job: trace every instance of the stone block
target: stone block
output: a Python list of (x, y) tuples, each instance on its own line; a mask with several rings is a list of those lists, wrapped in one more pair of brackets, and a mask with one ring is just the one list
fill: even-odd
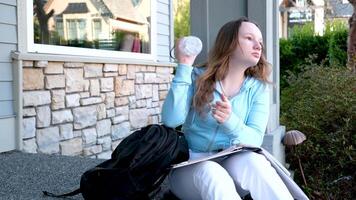
[(98, 104), (97, 107), (97, 119), (100, 120), (106, 118), (106, 105), (104, 104)]
[(101, 78), (100, 81), (101, 91), (103, 92), (107, 92), (114, 91), (114, 79), (112, 78)]
[(51, 107), (53, 110), (57, 110), (60, 109), (65, 108), (65, 91), (63, 90), (53, 90), (51, 91), (52, 95)]
[(84, 98), (80, 99), (80, 104), (84, 106), (86, 105), (90, 105), (97, 104), (102, 102), (102, 98), (100, 97), (91, 97), (89, 98)]
[(50, 128), (38, 129), (36, 131), (36, 136), (38, 147), (38, 152), (41, 153), (52, 154), (59, 153), (59, 128), (57, 127), (48, 127)]
[(68, 94), (70, 95), (66, 95), (66, 106), (69, 107), (75, 107), (80, 106), (80, 95), (78, 94)]
[(23, 133), (22, 138), (24, 139), (31, 138), (35, 137), (36, 129), (36, 121), (35, 117), (30, 117), (32, 118), (25, 118), (22, 120), (23, 128)]
[(90, 95), (93, 96), (100, 96), (100, 89), (99, 80), (97, 79), (91, 79), (90, 82)]
[(83, 142), (86, 146), (88, 144), (92, 144), (96, 143), (97, 139), (97, 133), (95, 128), (87, 128), (89, 129), (84, 129), (82, 130), (83, 136), (82, 135), (83, 141)]
[(137, 84), (143, 84), (144, 82), (144, 74), (142, 73), (136, 73), (136, 77), (135, 82)]
[(43, 69), (29, 68), (24, 68), (23, 71), (23, 90), (32, 90), (43, 89), (44, 87), (44, 76), (42, 70)]
[(23, 140), (22, 152), (23, 151), (27, 153), (37, 153), (37, 147), (36, 140), (35, 138), (31, 138), (33, 139)]
[(119, 74), (120, 75), (126, 75), (127, 73), (127, 65), (123, 64), (120, 64), (118, 68)]
[(73, 109), (74, 121), (74, 129), (80, 129), (85, 128), (90, 126), (95, 125), (95, 124), (97, 120), (97, 106), (87, 106), (85, 107), (81, 107), (75, 108)]
[(148, 119), (147, 109), (145, 108), (140, 108), (142, 109), (138, 109), (130, 110), (129, 116), (129, 120), (131, 125), (133, 129), (137, 129), (143, 127), (147, 125)]
[(84, 89), (83, 68), (66, 68), (64, 70), (66, 82), (66, 91), (67, 93), (76, 92), (82, 92)]
[(155, 72), (156, 71), (156, 67), (154, 66), (147, 66), (147, 71), (150, 72)]
[(87, 78), (102, 77), (103, 75), (103, 65), (101, 64), (85, 64), (84, 69), (84, 77)]
[(158, 124), (159, 123), (159, 119), (158, 116), (149, 116), (148, 120), (148, 124)]
[(44, 69), (44, 73), (47, 74), (63, 74), (63, 63), (61, 62), (49, 62), (47, 67)]
[(117, 107), (115, 108), (116, 114), (117, 115), (122, 115), (129, 114), (129, 107), (127, 106), (120, 106), (122, 107)]
[(64, 67), (69, 68), (79, 68), (84, 67), (84, 63), (74, 63), (70, 62), (68, 63), (64, 63)]
[(159, 101), (159, 92), (158, 85), (153, 85), (152, 88), (152, 101)]
[(110, 151), (107, 151), (100, 153), (97, 155), (97, 159), (110, 159), (111, 157), (112, 152)]
[(51, 118), (51, 110), (49, 106), (40, 106), (42, 107), (37, 107), (36, 110), (37, 115), (36, 116), (36, 126), (42, 128), (42, 127), (46, 127), (50, 126)]
[(128, 65), (127, 68), (127, 79), (135, 79), (136, 67), (135, 65)]
[(22, 64), (23, 67), (33, 67), (34, 65), (34, 61), (23, 61)]
[(98, 121), (96, 125), (97, 132), (98, 136), (99, 137), (107, 135), (111, 133), (111, 121), (110, 119), (106, 119), (104, 120)]
[(136, 100), (145, 98), (149, 98), (152, 97), (152, 85), (150, 84), (144, 84), (140, 85), (136, 85), (135, 88), (135, 92)]
[(44, 61), (43, 60), (39, 61), (35, 61), (35, 63), (34, 67), (44, 68), (48, 66), (48, 61)]
[(51, 103), (51, 99), (50, 96), (51, 96), (49, 91), (25, 91), (27, 92), (23, 92), (23, 105), (24, 107), (29, 106), (37, 106), (41, 105), (50, 104)]
[(100, 153), (101, 151), (102, 153), (102, 146), (100, 145), (93, 145), (95, 146), (86, 147), (84, 148), (83, 153), (84, 156), (88, 156)]
[(154, 73), (145, 73), (144, 76), (144, 83), (156, 83), (157, 81), (157, 75)]
[(36, 115), (36, 113), (35, 108), (23, 108), (23, 117), (37, 116)]
[(100, 138), (98, 139), (97, 144), (101, 144), (102, 146), (103, 151), (106, 151), (111, 150), (111, 145), (112, 141), (110, 136), (106, 136), (102, 138)]
[(124, 80), (120, 77), (119, 77), (115, 79), (115, 92), (116, 96), (131, 95), (135, 93), (135, 84), (134, 80)]
[(80, 98), (89, 98), (90, 97), (90, 93), (88, 92), (81, 92), (80, 94), (79, 92)]
[(70, 122), (73, 122), (73, 116), (71, 110), (62, 110), (60, 111), (53, 111), (52, 114), (52, 124), (58, 124)]
[(115, 116), (115, 109), (114, 108), (112, 109), (107, 109), (106, 111), (106, 115), (109, 119), (110, 118)]
[(60, 125), (60, 139), (63, 140), (72, 139), (74, 137), (73, 130), (73, 125), (70, 123), (66, 124)]
[(113, 140), (122, 139), (126, 137), (130, 134), (130, 123), (128, 122), (124, 122), (122, 123), (117, 125), (113, 125), (112, 128), (112, 138)]
[(128, 115), (120, 115), (112, 118), (112, 123), (114, 124), (118, 124), (128, 120)]
[(172, 68), (168, 67), (156, 67), (156, 72), (157, 74), (170, 75), (171, 73)]
[(107, 92), (109, 93), (105, 93), (105, 102), (106, 108), (113, 108), (115, 105), (115, 92)]
[(106, 72), (118, 72), (118, 64), (104, 64), (104, 68), (103, 71)]
[(159, 90), (168, 90), (169, 89), (168, 84), (159, 84)]
[(61, 142), (60, 145), (61, 151), (61, 155), (71, 155), (69, 156), (81, 155), (83, 151), (82, 143), (82, 139), (80, 138), (75, 138), (73, 139)]
[(63, 88), (65, 88), (65, 76), (63, 75), (46, 75), (45, 78), (45, 85), (46, 89)]
[(168, 91), (159, 91), (159, 100), (164, 100), (166, 97), (168, 93)]
[(121, 98), (116, 98), (115, 101), (115, 106), (121, 106), (126, 105), (130, 102), (129, 101), (127, 97), (119, 97)]
[(118, 72), (106, 72), (102, 75), (105, 77), (117, 77), (118, 76)]

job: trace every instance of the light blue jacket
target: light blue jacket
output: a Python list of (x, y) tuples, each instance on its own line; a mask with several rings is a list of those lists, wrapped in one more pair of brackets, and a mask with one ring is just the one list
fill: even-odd
[[(163, 105), (162, 112), (162, 122), (167, 126), (172, 127), (176, 127), (183, 124), (183, 129), (190, 149), (196, 152), (209, 152), (227, 148), (232, 144), (243, 144), (255, 146), (261, 146), (268, 120), (269, 112), (269, 89), (268, 85), (252, 77), (247, 77), (244, 81), (239, 93), (230, 99), (232, 110), (231, 116), (222, 124), (218, 123), (210, 112), (204, 116), (199, 115), (192, 105), (192, 100), (194, 95), (196, 78), (205, 71), (205, 67), (195, 67), (179, 64), (176, 69), (176, 73), (167, 96)], [(220, 85), (216, 84), (213, 94), (214, 98), (213, 102), (220, 101), (222, 92)]]

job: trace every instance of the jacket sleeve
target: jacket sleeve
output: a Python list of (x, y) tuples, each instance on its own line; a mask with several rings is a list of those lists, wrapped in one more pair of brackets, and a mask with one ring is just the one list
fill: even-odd
[(232, 112), (230, 117), (223, 125), (223, 126), (228, 134), (232, 134), (235, 139), (234, 143), (238, 143), (253, 146), (260, 147), (262, 144), (269, 117), (269, 98), (270, 100), (268, 84), (261, 84), (260, 88), (256, 91), (255, 96), (252, 101), (251, 108), (249, 114), (248, 114), (246, 123), (238, 116)]
[(192, 71), (194, 67), (182, 64), (178, 64), (175, 75), (172, 81), (171, 86), (163, 105), (162, 110), (162, 121), (166, 126), (174, 128), (184, 123), (185, 120), (190, 108), (192, 100), (193, 93), (192, 76)]

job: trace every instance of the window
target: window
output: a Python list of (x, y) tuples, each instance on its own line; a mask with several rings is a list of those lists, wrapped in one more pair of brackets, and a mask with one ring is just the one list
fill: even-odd
[[(26, 9), (32, 13), (29, 27), (27, 43), (29, 51), (48, 53), (90, 55), (94, 55), (115, 56), (129, 58), (153, 58), (154, 54), (153, 45), (155, 41), (154, 32), (154, 4), (155, 0), (83, 0), (79, 1), (57, 0), (33, 0), (31, 5), (26, 1)], [(29, 13), (25, 16), (29, 17)]]

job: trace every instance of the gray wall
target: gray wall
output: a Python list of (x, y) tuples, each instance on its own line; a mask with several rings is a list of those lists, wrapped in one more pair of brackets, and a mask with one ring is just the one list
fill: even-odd
[[(198, 36), (202, 41), (204, 45), (203, 49), (200, 55), (197, 57), (196, 62), (197, 63), (205, 62), (208, 52), (215, 40), (215, 38), (220, 28), (228, 21), (240, 18), (242, 16), (247, 16), (247, 0), (225, 0), (221, 1), (213, 0), (191, 0), (191, 6), (190, 10), (191, 14), (191, 31), (192, 35)], [(222, 3), (225, 6), (221, 6)]]
[(16, 148), (15, 139), (15, 123), (14, 100), (14, 90), (13, 92), (14, 79), (12, 69), (12, 60), (10, 54), (12, 50), (17, 50), (17, 31), (16, 0), (0, 0), (0, 34), (1, 32), (0, 41), (0, 131), (0, 152), (12, 150)]
[(0, 118), (8, 117), (14, 115), (13, 102), (13, 97), (12, 86), (13, 82), (11, 58), (10, 54), (12, 50), (16, 50), (17, 46), (16, 20), (16, 0), (0, 0), (0, 30), (1, 34), (0, 41), (0, 99)]
[(158, 61), (170, 61), (169, 52), (172, 47), (172, 42), (174, 37), (173, 28), (173, 19), (172, 21), (173, 13), (173, 2), (170, 0), (156, 0), (157, 2), (157, 53), (157, 57)]

